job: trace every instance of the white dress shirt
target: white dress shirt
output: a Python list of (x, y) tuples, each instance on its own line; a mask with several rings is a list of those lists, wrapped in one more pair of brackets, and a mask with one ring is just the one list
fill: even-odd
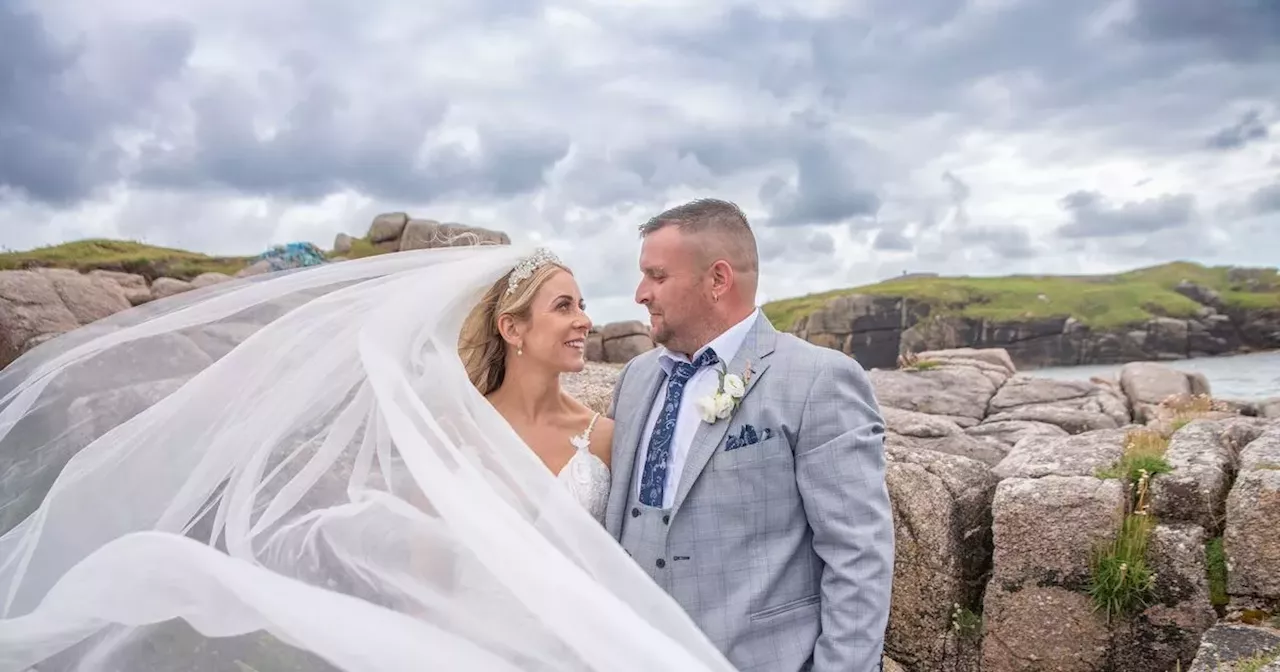
[[(702, 421), (695, 405), (698, 399), (713, 394), (717, 389), (719, 378), (718, 371), (722, 366), (727, 367), (736, 355), (759, 315), (758, 307), (746, 318), (724, 332), (693, 355), (694, 360), (708, 348), (714, 349), (721, 364), (698, 370), (685, 386), (678, 413), (670, 454), (664, 489), (662, 508), (667, 509), (673, 505), (682, 472), (695, 435)], [(651, 436), (666, 399), (667, 379), (663, 379), (661, 391), (656, 396), (641, 437), (636, 459), (635, 492), (639, 492)], [(663, 348), (659, 358), (660, 364), (669, 377), (676, 363), (693, 361), (682, 355)]]

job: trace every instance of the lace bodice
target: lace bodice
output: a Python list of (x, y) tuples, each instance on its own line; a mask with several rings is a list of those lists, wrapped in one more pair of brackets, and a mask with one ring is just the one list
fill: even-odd
[(576, 449), (575, 453), (557, 475), (558, 480), (565, 486), (578, 502), (584, 506), (592, 516), (603, 524), (611, 480), (610, 471), (603, 461), (589, 450), (591, 433), (600, 414), (596, 412), (584, 432), (569, 439)]

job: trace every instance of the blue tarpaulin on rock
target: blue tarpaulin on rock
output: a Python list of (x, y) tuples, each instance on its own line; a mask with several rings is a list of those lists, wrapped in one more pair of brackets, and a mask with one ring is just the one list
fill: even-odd
[(266, 261), (269, 265), (272, 271), (291, 269), (329, 263), (323, 251), (313, 244), (305, 242), (294, 242), (281, 245), (276, 245), (256, 258), (253, 262)]

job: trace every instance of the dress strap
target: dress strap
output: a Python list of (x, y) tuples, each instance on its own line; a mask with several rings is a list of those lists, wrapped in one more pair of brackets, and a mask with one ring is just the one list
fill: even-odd
[(593, 416), (588, 425), (584, 431), (571, 439), (571, 443), (580, 450), (588, 450), (590, 443), (590, 436), (596, 422), (600, 416), (600, 412), (596, 412)]

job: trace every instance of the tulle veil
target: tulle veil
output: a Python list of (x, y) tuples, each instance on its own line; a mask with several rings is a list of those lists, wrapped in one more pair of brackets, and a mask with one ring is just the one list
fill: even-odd
[(732, 669), (683, 612), (561, 487), (468, 381), (456, 349), (462, 322), (484, 290), (533, 250), (525, 246), (493, 245), (421, 250), (354, 260), (223, 283), (134, 308), (42, 344), (0, 371), (0, 670), (233, 670), (464, 671), (570, 670), (627, 671)]

